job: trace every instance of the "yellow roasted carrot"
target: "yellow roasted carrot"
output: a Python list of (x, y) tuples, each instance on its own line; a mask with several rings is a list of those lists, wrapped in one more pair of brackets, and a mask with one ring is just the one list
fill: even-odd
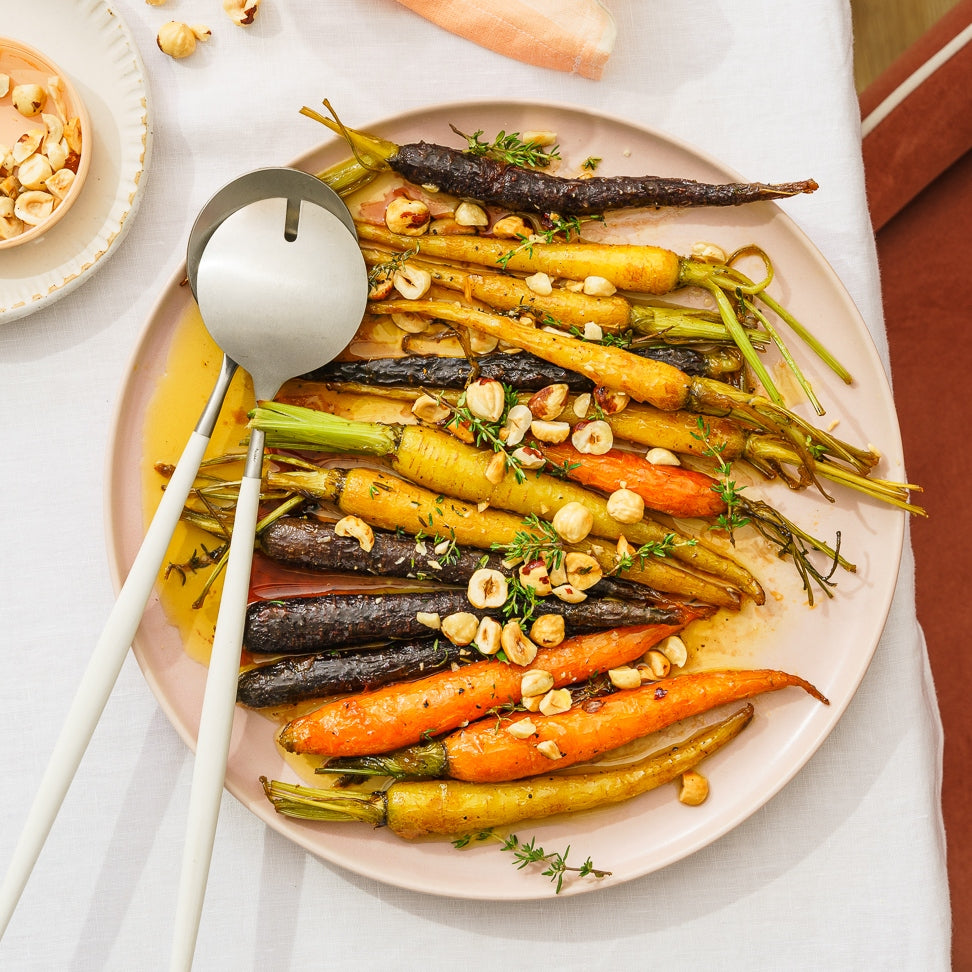
[(481, 784), (450, 780), (399, 781), (372, 795), (364, 796), (261, 779), (267, 797), (279, 813), (296, 818), (323, 821), (360, 821), (387, 828), (403, 839), (458, 836), (559, 814), (586, 811), (624, 802), (676, 779), (732, 740), (750, 724), (755, 710), (750, 703), (727, 717), (632, 764), (580, 774), (539, 776), (513, 783)]
[[(517, 311), (521, 313), (533, 313), (544, 319), (549, 317), (565, 326), (582, 326), (590, 320), (608, 332), (623, 330), (630, 326), (630, 303), (619, 295), (599, 297), (560, 288), (553, 289), (549, 295), (538, 295), (520, 278), (498, 273), (474, 272), (455, 266), (410, 258), (408, 265), (429, 272), (433, 284), (463, 295), (467, 300), (476, 299), (499, 311)], [(387, 252), (363, 247), (362, 252), (368, 266), (379, 266), (390, 258)]]
[(680, 286), (684, 261), (673, 251), (661, 247), (631, 244), (609, 244), (578, 242), (562, 243), (536, 243), (524, 248), (519, 242), (478, 236), (444, 235), (401, 236), (381, 227), (358, 220), (356, 226), (361, 240), (393, 247), (398, 250), (418, 249), (420, 254), (443, 260), (479, 265), (494, 269), (502, 265), (508, 270), (527, 273), (544, 272), (552, 276), (582, 281), (589, 276), (602, 276), (619, 289), (654, 295), (668, 294)]

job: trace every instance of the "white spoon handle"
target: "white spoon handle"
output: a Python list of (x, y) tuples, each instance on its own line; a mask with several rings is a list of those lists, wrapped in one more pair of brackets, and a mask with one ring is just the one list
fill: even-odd
[(254, 429), (251, 433), (246, 468), (240, 487), (202, 707), (194, 766), (174, 932), (171, 970), (191, 970), (210, 865), (232, 731), (255, 530), (261, 489), (261, 474), (264, 434)]
[(4, 932), (37, 860), (112, 690), (133, 640), (171, 539), (209, 441), (209, 436), (201, 433), (198, 428), (192, 433), (163, 494), (162, 499), (85, 670), (44, 774), (0, 891), (0, 937)]

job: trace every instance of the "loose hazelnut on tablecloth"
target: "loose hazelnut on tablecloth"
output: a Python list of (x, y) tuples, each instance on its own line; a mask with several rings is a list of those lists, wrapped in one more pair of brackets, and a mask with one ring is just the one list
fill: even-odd
[(157, 45), (162, 52), (176, 59), (181, 59), (189, 56), (195, 52), (197, 41), (207, 41), (211, 33), (208, 28), (201, 26), (191, 26), (183, 22), (169, 21), (160, 28), (157, 37)]
[(260, 0), (223, 0), (223, 8), (232, 21), (239, 26), (247, 26), (253, 23), (260, 4)]

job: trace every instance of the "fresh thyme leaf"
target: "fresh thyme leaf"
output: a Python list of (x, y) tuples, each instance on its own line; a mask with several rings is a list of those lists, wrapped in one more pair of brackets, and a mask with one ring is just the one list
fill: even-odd
[(544, 467), (544, 472), (562, 479), (568, 479), (570, 473), (582, 464), (578, 462), (573, 463), (565, 459), (560, 465), (549, 463)]
[(534, 589), (522, 583), (517, 573), (513, 573), (510, 577), (508, 583), (508, 595), (502, 609), (504, 616), (509, 620), (515, 619), (521, 621), (521, 626), (530, 622), (533, 618), (541, 603), (539, 597)]
[(735, 481), (730, 478), (732, 465), (723, 455), (727, 444), (714, 445), (710, 439), (711, 429), (702, 416), (697, 416), (696, 423), (698, 432), (691, 432), (692, 437), (701, 442), (704, 447), (703, 454), (715, 460), (721, 479), (711, 487), (723, 500), (726, 506), (726, 511), (717, 517), (717, 525), (729, 534), (730, 541), (734, 542), (734, 531), (747, 525), (751, 520), (741, 512), (746, 504), (740, 494), (746, 487), (737, 485)]
[(562, 891), (565, 878), (572, 872), (580, 877), (604, 878), (611, 875), (612, 872), (595, 867), (590, 856), (579, 865), (570, 865), (568, 860), (571, 849), (569, 845), (563, 853), (547, 851), (537, 844), (535, 836), (524, 842), (515, 833), (504, 837), (491, 831), (481, 831), (456, 838), (452, 841), (454, 848), (464, 848), (475, 842), (493, 840), (500, 841), (502, 850), (512, 853), (514, 866), (519, 870), (535, 865), (544, 867), (540, 874), (549, 878), (555, 885), (555, 891), (558, 895)]
[(564, 217), (557, 215), (550, 215), (547, 220), (548, 224), (542, 231), (526, 236), (518, 233), (519, 244), (502, 255), (496, 262), (505, 270), (513, 254), (524, 253), (532, 257), (533, 247), (536, 243), (552, 243), (559, 234), (568, 243), (576, 237), (580, 237), (581, 227), (584, 222), (596, 221), (603, 222), (603, 216), (599, 215), (587, 216), (574, 216)]
[(632, 568), (636, 565), (643, 570), (649, 558), (654, 557), (663, 559), (668, 556), (676, 546), (693, 545), (697, 542), (693, 540), (680, 540), (674, 532), (669, 532), (659, 541), (648, 541), (629, 554), (618, 556), (610, 573), (615, 574)]
[(501, 553), (507, 561), (527, 563), (539, 559), (544, 559), (550, 569), (560, 568), (565, 553), (562, 540), (550, 522), (542, 519), (536, 514), (530, 514), (521, 521), (527, 529), (515, 533), (513, 539), (507, 544), (493, 543), (490, 548)]
[(477, 156), (486, 156), (505, 163), (526, 168), (547, 168), (551, 162), (560, 158), (559, 145), (554, 145), (548, 148), (531, 139), (524, 140), (518, 132), (499, 132), (491, 142), (486, 142), (481, 139), (484, 133), (481, 129), (469, 136), (451, 125), (454, 132), (467, 141), (467, 152)]
[(194, 573), (206, 567), (215, 565), (220, 559), (227, 548), (225, 544), (210, 550), (204, 544), (200, 544), (201, 555), (194, 548), (188, 561), (181, 563), (169, 562), (166, 567), (163, 576), (165, 580), (174, 572), (180, 576), (183, 586), (187, 580), (187, 573)]
[(611, 333), (609, 332), (604, 333), (600, 343), (604, 346), (613, 346), (622, 348), (626, 348), (631, 346), (635, 338), (633, 330), (628, 331)]
[(600, 157), (596, 157), (590, 156), (582, 164), (582, 169), (593, 171), (597, 169), (602, 160)]
[(460, 556), (460, 551), (453, 532), (452, 538), (440, 538), (437, 534), (433, 541), (433, 551), (439, 564), (443, 566), (448, 566), (457, 562)]
[(466, 404), (466, 391), (462, 392), (454, 405), (449, 402), (439, 393), (425, 392), (450, 413), (450, 417), (445, 423), (446, 427), (451, 425), (457, 427), (466, 426), (472, 433), (477, 446), (487, 445), (505, 457), (506, 468), (513, 472), (517, 482), (522, 483), (526, 478), (522, 465), (516, 457), (507, 451), (500, 435), (511, 407), (518, 403), (518, 397), (515, 389), (503, 383), (504, 395), (504, 408), (499, 420), (494, 423), (487, 422), (474, 415)]
[(419, 247), (414, 247), (400, 253), (391, 254), (387, 260), (373, 266), (368, 272), (368, 283), (370, 289), (378, 284), (392, 277), (401, 270), (405, 263), (419, 252)]

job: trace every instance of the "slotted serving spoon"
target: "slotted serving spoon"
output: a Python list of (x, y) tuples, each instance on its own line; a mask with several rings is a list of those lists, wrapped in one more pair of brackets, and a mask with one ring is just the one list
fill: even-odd
[[(120, 672), (156, 580), (170, 540), (207, 447), (237, 363), (224, 354), (219, 376), (185, 447), (90, 658), (64, 722), (0, 888), (0, 938), (7, 927), (62, 804)], [(281, 192), (290, 198), (308, 200), (336, 215), (353, 240), (355, 232), (351, 216), (340, 197), (316, 178), (293, 169), (260, 169), (238, 178), (216, 193), (202, 210), (191, 233), (187, 251), (187, 277), (195, 295), (199, 262), (210, 236), (227, 217), (249, 203)]]
[[(224, 354), (251, 375), (257, 401), (273, 398), (285, 381), (329, 361), (347, 345), (360, 322), (368, 298), (367, 272), (354, 234), (334, 213), (293, 191), (282, 194), (271, 187), (266, 198), (250, 202), (226, 217), (207, 235), (197, 266), (195, 292), (204, 325)], [(231, 736), (255, 529), (261, 492), (264, 434), (252, 429), (236, 507), (198, 734), (173, 944), (172, 969), (191, 968), (213, 846)]]

